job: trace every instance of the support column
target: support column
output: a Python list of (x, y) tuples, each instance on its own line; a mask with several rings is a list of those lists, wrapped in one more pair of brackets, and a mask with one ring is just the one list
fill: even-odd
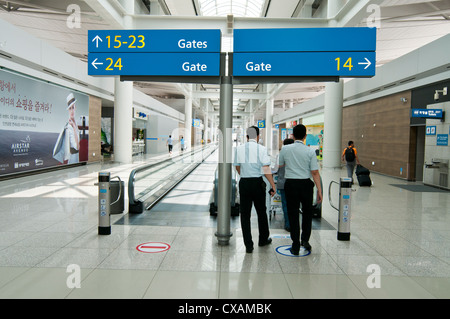
[[(250, 116), (250, 120), (249, 127), (255, 125), (256, 125), (255, 120), (255, 116), (254, 114), (256, 106), (258, 101), (256, 100), (250, 100), (251, 107), (250, 108), (251, 115)], [(245, 129), (247, 129), (246, 127)]]
[(208, 100), (204, 99), (205, 110), (204, 119), (204, 143), (206, 146), (209, 137), (210, 135), (209, 125), (209, 121), (208, 102), (209, 104)]
[(209, 117), (208, 112), (206, 112), (204, 120), (205, 120), (204, 127), (204, 143), (205, 145), (209, 142), (208, 141), (210, 135), (209, 126)]
[(212, 139), (211, 139), (214, 144), (216, 141), (217, 129), (216, 125), (217, 127), (216, 121), (217, 123), (215, 116), (214, 114), (211, 119), (211, 129)]
[(341, 143), (342, 131), (343, 93), (344, 83), (342, 79), (338, 82), (326, 83), (325, 90), (324, 122), (324, 134), (323, 157), (323, 168), (340, 168), (341, 160)]
[(114, 115), (114, 161), (126, 164), (132, 163), (132, 114), (133, 92), (133, 82), (121, 82), (119, 77), (115, 77), (115, 92)]
[[(192, 128), (192, 96), (190, 93), (189, 95), (185, 97), (185, 132), (184, 136), (185, 142), (185, 147), (189, 149), (189, 152), (192, 148), (192, 140), (191, 136)], [(190, 89), (191, 87), (190, 92), (192, 92), (192, 84), (190, 84)]]
[(265, 130), (265, 145), (268, 151), (269, 155), (272, 155), (272, 141), (273, 137), (272, 126), (273, 118), (274, 98), (270, 99), (266, 102), (266, 109)]
[(230, 229), (231, 207), (230, 203), (231, 193), (232, 145), (232, 129), (233, 107), (233, 91), (232, 78), (229, 76), (223, 76), (221, 85), (220, 86), (220, 122), (219, 127), (221, 139), (219, 141), (219, 153), (218, 176), (218, 204), (217, 227), (216, 237), (217, 237), (219, 245), (228, 245), (230, 237), (232, 236)]

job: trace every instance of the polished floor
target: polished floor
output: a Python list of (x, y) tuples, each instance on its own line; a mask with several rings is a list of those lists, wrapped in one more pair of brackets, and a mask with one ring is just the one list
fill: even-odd
[[(322, 220), (316, 220), (311, 240), (312, 254), (302, 257), (294, 257), (283, 254), (283, 247), (290, 244), (289, 234), (282, 228), (282, 213), (277, 213), (271, 222), (272, 245), (264, 247), (256, 247), (253, 254), (246, 254), (238, 221), (232, 222), (232, 236), (228, 246), (219, 246), (217, 242), (215, 220), (209, 214), (209, 199), (213, 185), (214, 159), (208, 159), (154, 210), (135, 217), (124, 214), (112, 215), (112, 235), (98, 236), (97, 179), (98, 171), (109, 171), (127, 181), (130, 170), (148, 161), (156, 161), (168, 156), (164, 155), (159, 158), (146, 159), (140, 156), (130, 165), (99, 163), (4, 181), (0, 181), (0, 298), (160, 298), (164, 299), (227, 298), (275, 299), (310, 298), (421, 298), (450, 298), (450, 192), (424, 188), (419, 191), (406, 187), (422, 183), (413, 183), (372, 173), (373, 187), (353, 186), (352, 200), (351, 241), (337, 241), (337, 212), (330, 207), (327, 194), (329, 182), (345, 175), (345, 170), (322, 170), (325, 198)], [(157, 249), (163, 244), (170, 248), (158, 253), (147, 253), (136, 249), (141, 243)], [(201, 181), (205, 185), (199, 193), (190, 191)], [(337, 189), (331, 187), (332, 201), (337, 201)], [(186, 222), (190, 218), (203, 221), (193, 226)], [(255, 219), (252, 225), (254, 238), (258, 233)], [(154, 214), (157, 222), (147, 220)]]

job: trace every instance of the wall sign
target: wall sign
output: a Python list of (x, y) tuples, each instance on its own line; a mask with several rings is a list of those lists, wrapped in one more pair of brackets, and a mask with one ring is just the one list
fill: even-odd
[(443, 116), (443, 110), (441, 109), (412, 109), (412, 112), (411, 117), (416, 118), (432, 118), (441, 119)]
[(426, 129), (426, 135), (436, 135), (436, 126), (427, 126)]
[(448, 146), (448, 139), (449, 135), (447, 134), (437, 134), (437, 141), (436, 145), (439, 146)]

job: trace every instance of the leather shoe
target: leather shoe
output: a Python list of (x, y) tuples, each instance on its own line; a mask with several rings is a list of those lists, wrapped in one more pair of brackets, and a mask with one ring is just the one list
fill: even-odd
[(268, 245), (272, 243), (272, 238), (268, 238), (265, 242), (261, 242), (257, 245), (261, 247), (264, 246)]
[(253, 251), (253, 247), (246, 247), (246, 253), (252, 253)]
[(312, 248), (310, 244), (308, 243), (310, 242), (301, 242), (301, 246), (303, 246), (306, 250), (311, 251)]
[(299, 250), (296, 251), (292, 249), (292, 246), (289, 250), (292, 255), (294, 255), (298, 256), (299, 254)]

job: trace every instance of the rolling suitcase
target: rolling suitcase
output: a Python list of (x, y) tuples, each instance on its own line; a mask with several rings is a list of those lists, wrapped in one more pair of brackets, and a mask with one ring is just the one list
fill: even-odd
[(370, 171), (366, 168), (361, 165), (357, 165), (355, 173), (357, 176), (362, 175), (370, 175)]
[(369, 188), (372, 184), (371, 180), (369, 175), (358, 175), (357, 177), (359, 185), (360, 186), (369, 186)]
[(355, 173), (357, 177), (359, 185), (360, 186), (369, 186), (369, 188), (372, 184), (370, 177), (370, 171), (366, 168), (361, 165), (357, 165)]

